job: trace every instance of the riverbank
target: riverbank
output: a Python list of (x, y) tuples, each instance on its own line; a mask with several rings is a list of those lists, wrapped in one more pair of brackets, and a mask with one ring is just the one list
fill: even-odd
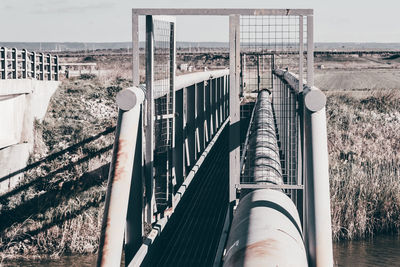
[(378, 233), (396, 232), (400, 225), (400, 153), (400, 109), (400, 90), (381, 90), (379, 91), (372, 91), (333, 93), (327, 92), (328, 97), (327, 106), (328, 132), (328, 141), (330, 164), (331, 196), (332, 229), (334, 240), (345, 239), (354, 239), (368, 237)]

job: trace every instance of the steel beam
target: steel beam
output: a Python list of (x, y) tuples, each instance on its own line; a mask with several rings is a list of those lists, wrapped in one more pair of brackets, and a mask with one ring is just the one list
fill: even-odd
[(230, 15), (229, 20), (230, 59), (230, 99), (229, 103), (230, 107), (229, 114), (230, 114), (229, 137), (230, 154), (229, 167), (229, 203), (236, 201), (236, 191), (235, 184), (240, 184), (240, 101), (239, 97), (240, 91), (239, 77), (240, 65), (240, 15)]
[(302, 91), (303, 85), (303, 75), (304, 57), (304, 18), (303, 16), (299, 16), (299, 83), (298, 87), (300, 92)]
[(314, 86), (314, 48), (313, 29), (314, 29), (313, 22), (313, 17), (314, 16), (311, 15), (307, 16), (307, 85), (310, 87)]
[(133, 79), (133, 86), (139, 86), (140, 81), (139, 78), (139, 27), (139, 22), (138, 15), (137, 15), (132, 12), (132, 55)]
[(229, 9), (225, 8), (203, 9), (200, 8), (196, 9), (184, 9), (163, 8), (161, 9), (132, 9), (133, 14), (138, 15), (168, 15), (173, 16), (182, 15), (186, 15), (219, 16), (242, 15), (252, 15), (257, 16), (261, 15), (266, 16), (285, 16), (308, 15), (313, 15), (313, 9), (250, 9)]

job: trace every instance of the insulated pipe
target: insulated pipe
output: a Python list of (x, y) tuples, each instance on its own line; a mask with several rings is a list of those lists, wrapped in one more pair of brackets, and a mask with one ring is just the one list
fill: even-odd
[[(302, 267), (308, 266), (307, 255), (302, 237), (301, 223), (296, 206), (288, 196), (280, 190), (264, 189), (259, 189), (246, 194), (239, 202), (232, 222), (224, 258), (223, 266), (269, 266), (274, 267), (295, 266)], [(251, 134), (249, 138), (249, 150), (248, 162), (252, 176), (251, 182), (259, 184), (269, 184), (282, 185), (283, 181), (275, 129), (275, 124), (269, 92), (264, 90), (259, 93), (254, 112), (254, 119), (251, 126)]]
[(132, 177), (133, 165), (135, 157), (141, 155), (135, 155), (136, 142), (140, 127), (139, 122), (140, 117), (141, 105), (144, 99), (144, 94), (142, 90), (134, 87), (123, 90), (117, 94), (117, 102), (119, 109), (119, 114), (116, 132), (112, 159), (109, 173), (104, 215), (102, 225), (97, 266), (120, 266), (124, 235), (125, 224), (127, 216), (127, 211)]
[(290, 198), (280, 191), (269, 189), (259, 189), (248, 194), (240, 201), (233, 219), (226, 247), (226, 251), (223, 267), (240, 266), (290, 267), (294, 266), (299, 267), (308, 266), (307, 261), (307, 256), (302, 238), (300, 219), (296, 208)]
[(254, 118), (251, 127), (251, 133), (249, 138), (248, 165), (252, 179), (250, 182), (259, 183), (270, 183), (278, 185), (283, 184), (282, 173), (280, 162), (279, 150), (276, 137), (276, 133), (272, 108), (269, 91), (263, 89), (259, 94), (254, 113)]

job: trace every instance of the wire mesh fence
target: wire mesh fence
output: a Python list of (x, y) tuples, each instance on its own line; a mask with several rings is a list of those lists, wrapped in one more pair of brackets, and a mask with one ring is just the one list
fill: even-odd
[[(271, 93), (270, 100), (271, 109), (265, 107), (259, 108), (260, 103), (256, 102), (256, 107), (248, 131), (242, 155), (241, 183), (256, 183), (274, 176), (269, 170), (275, 166), (274, 159), (279, 161), (279, 171), (284, 185), (299, 185), (298, 168), (299, 153), (298, 149), (299, 135), (298, 103), (296, 93), (288, 86), (277, 80), (272, 73), (276, 69), (286, 69), (297, 73), (306, 71), (304, 60), (307, 36), (307, 27), (305, 17), (296, 15), (290, 16), (241, 16), (240, 27), (241, 65), (240, 69), (241, 89), (244, 94), (258, 92), (265, 90)], [(286, 193), (297, 201), (296, 189), (285, 189)], [(278, 185), (277, 179), (273, 179), (268, 182)], [(276, 151), (273, 149), (276, 143)], [(260, 120), (265, 122), (260, 124)], [(279, 155), (274, 155), (275, 151)]]
[(174, 60), (173, 62), (174, 52), (174, 23), (167, 20), (159, 19), (155, 17), (153, 21), (154, 51), (153, 55), (154, 61), (153, 65), (154, 71), (154, 81), (153, 85), (154, 99), (154, 114), (155, 118), (154, 133), (155, 146), (154, 147), (154, 154), (155, 198), (157, 206), (157, 211), (163, 211), (168, 205), (171, 200), (172, 176), (172, 130), (173, 132), (172, 118), (167, 115), (173, 114), (173, 76)]

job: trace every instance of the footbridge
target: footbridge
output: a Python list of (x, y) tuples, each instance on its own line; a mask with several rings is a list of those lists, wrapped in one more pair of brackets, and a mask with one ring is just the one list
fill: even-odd
[[(113, 156), (111, 163), (97, 266), (120, 266), (122, 257), (126, 266), (333, 266), (326, 125), (325, 111), (326, 97), (313, 83), (313, 10), (305, 9), (134, 9), (132, 13), (133, 29), (133, 86), (118, 93), (116, 101), (119, 109)], [(230, 48), (228, 68), (176, 76), (176, 37), (177, 21), (174, 16), (180, 15), (201, 16), (229, 16), (229, 32)], [(145, 61), (139, 60), (139, 35), (145, 37)], [(139, 73), (146, 73), (142, 79)]]
[(56, 90), (59, 84), (59, 61), (57, 56), (42, 53), (30, 52), (25, 49), (21, 50), (14, 48), (0, 47), (0, 159), (0, 194), (13, 188), (23, 176), (23, 172), (17, 171), (26, 167), (29, 155), (33, 148), (34, 124), (34, 120), (42, 120), (45, 116), (50, 99)]

